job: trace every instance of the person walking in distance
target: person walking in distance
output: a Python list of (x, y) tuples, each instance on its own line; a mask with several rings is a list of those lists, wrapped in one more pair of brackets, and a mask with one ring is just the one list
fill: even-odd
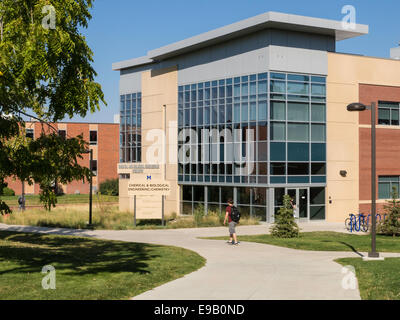
[(226, 213), (224, 221), (224, 226), (228, 220), (229, 226), (230, 239), (227, 243), (234, 245), (238, 245), (238, 242), (236, 232), (236, 227), (239, 222), (240, 218), (240, 213), (238, 209), (233, 205), (233, 201), (234, 200), (230, 199), (227, 201), (228, 205), (226, 208)]

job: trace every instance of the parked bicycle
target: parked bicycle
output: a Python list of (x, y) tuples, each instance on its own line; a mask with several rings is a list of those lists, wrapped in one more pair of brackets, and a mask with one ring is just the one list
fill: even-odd
[(364, 214), (360, 213), (356, 214), (358, 215), (350, 214), (349, 213), (349, 218), (346, 218), (345, 222), (345, 226), (348, 231), (353, 232), (353, 231), (360, 232), (360, 231), (364, 232), (368, 232), (369, 227), (367, 222), (367, 218)]

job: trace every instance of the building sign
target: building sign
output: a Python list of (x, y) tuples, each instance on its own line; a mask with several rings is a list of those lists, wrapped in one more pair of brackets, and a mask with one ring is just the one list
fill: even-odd
[(128, 183), (128, 195), (131, 196), (137, 195), (146, 196), (165, 196), (169, 195), (171, 187), (169, 181), (157, 180), (152, 181), (151, 175), (147, 175), (145, 179), (138, 179), (136, 178)]
[(158, 164), (145, 164), (125, 163), (119, 163), (117, 169), (118, 174), (138, 174), (150, 172), (156, 172), (160, 170), (160, 165)]

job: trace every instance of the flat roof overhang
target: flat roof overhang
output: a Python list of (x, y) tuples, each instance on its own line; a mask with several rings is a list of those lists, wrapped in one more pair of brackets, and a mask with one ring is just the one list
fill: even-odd
[(115, 63), (113, 65), (113, 70), (117, 70), (149, 64), (193, 51), (259, 31), (265, 29), (273, 29), (290, 30), (315, 34), (328, 35), (334, 37), (338, 41), (352, 38), (363, 35), (368, 34), (369, 30), (368, 25), (363, 25), (357, 24), (351, 29), (347, 29), (343, 23), (339, 21), (317, 18), (274, 12), (268, 12), (263, 14), (234, 23), (184, 40), (156, 49), (147, 52), (147, 56)]

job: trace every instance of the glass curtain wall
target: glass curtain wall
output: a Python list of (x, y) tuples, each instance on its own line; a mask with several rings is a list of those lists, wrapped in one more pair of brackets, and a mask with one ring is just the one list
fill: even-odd
[[(303, 185), (310, 188), (310, 219), (325, 216), (324, 188), (320, 186), (326, 184), (326, 78), (319, 76), (270, 72), (184, 85), (178, 87), (178, 150), (179, 154), (178, 173), (178, 181), (186, 188), (199, 185), (208, 186), (204, 195), (208, 210), (219, 210), (226, 205), (223, 194), (235, 194), (237, 204), (244, 215), (264, 216), (267, 209), (267, 187), (275, 188), (275, 202), (271, 207), (278, 209), (282, 202), (276, 198), (281, 189), (285, 193), (286, 187)], [(182, 199), (186, 204), (190, 201), (192, 209), (203, 200), (194, 199), (193, 194), (191, 200)], [(245, 171), (242, 164), (238, 163), (238, 155), (240, 160), (250, 160)], [(253, 147), (249, 148), (248, 139)], [(248, 133), (248, 129), (252, 130), (253, 134)]]
[(141, 162), (141, 92), (123, 95), (120, 96), (120, 163), (126, 163)]

